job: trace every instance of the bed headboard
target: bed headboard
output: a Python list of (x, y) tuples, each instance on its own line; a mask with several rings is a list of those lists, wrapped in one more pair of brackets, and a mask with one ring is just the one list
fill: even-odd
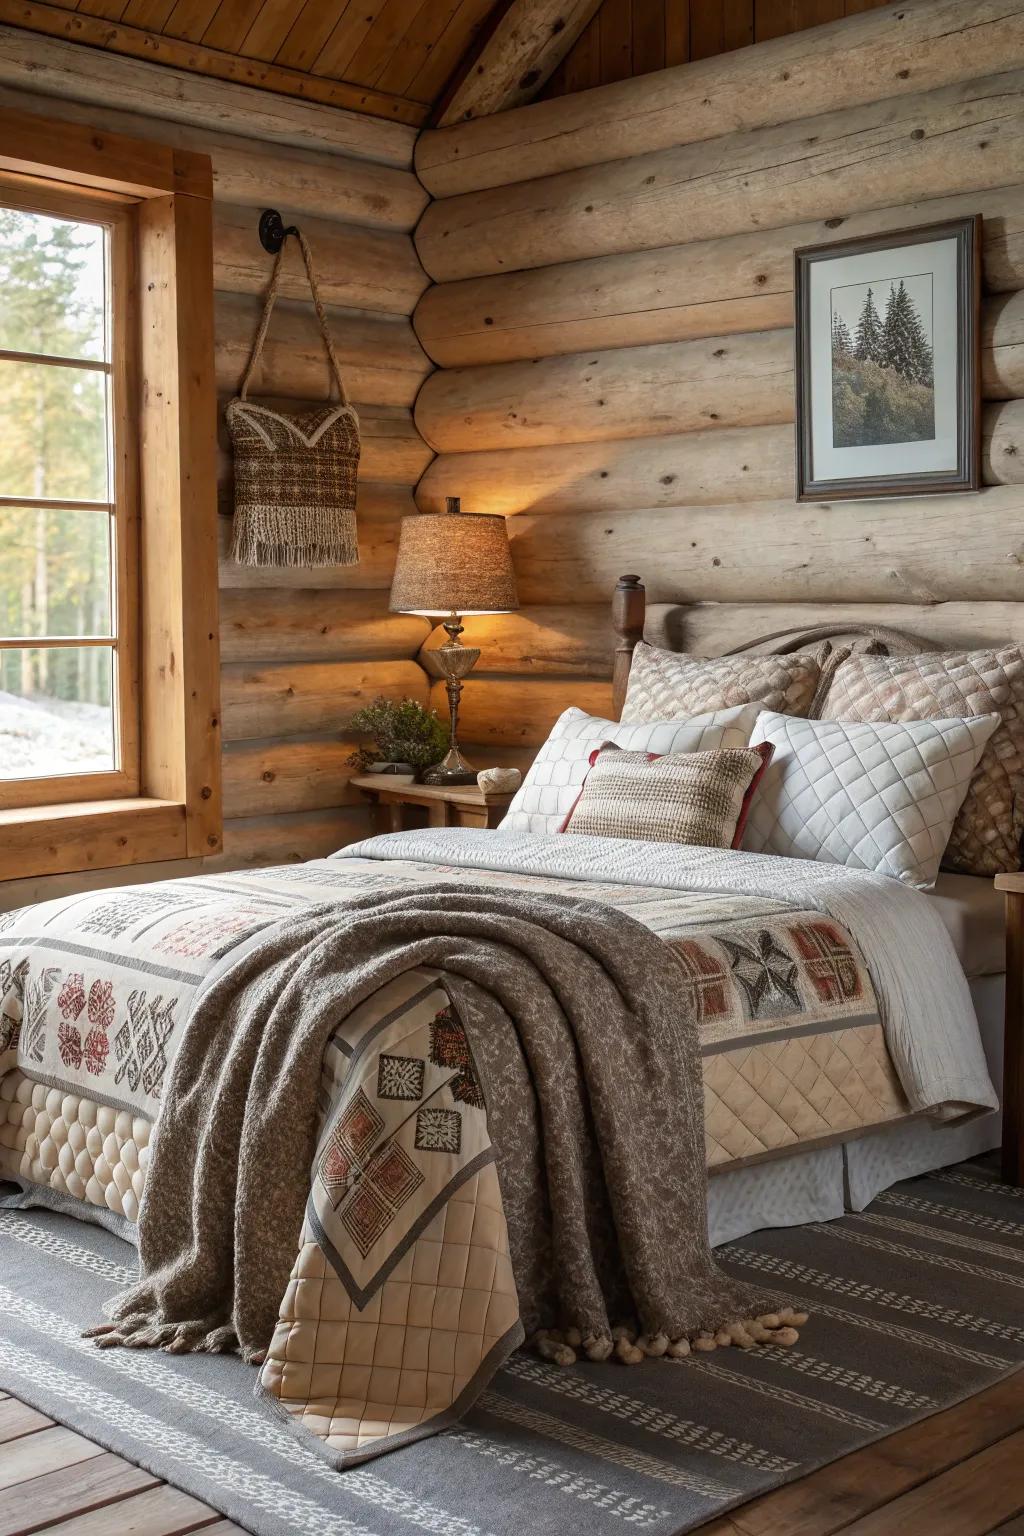
[(619, 717), (625, 696), (633, 650), (641, 638), (663, 648), (704, 657), (744, 652), (782, 653), (831, 639), (874, 637), (891, 654), (937, 649), (961, 649), (1024, 643), (1024, 602), (859, 603), (750, 603), (647, 604), (644, 585), (638, 574), (621, 576), (612, 599), (612, 622), (616, 637), (613, 664), (613, 712)]

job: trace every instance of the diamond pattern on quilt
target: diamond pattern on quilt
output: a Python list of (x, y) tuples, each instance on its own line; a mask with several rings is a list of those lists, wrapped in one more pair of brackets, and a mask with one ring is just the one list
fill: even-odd
[(771, 741), (776, 748), (753, 800), (742, 847), (750, 851), (830, 862), (887, 874), (922, 889), (933, 885), (953, 822), (984, 746), (1000, 721), (997, 715), (961, 719), (880, 723), (799, 720), (766, 712), (760, 716), (753, 739)]
[(384, 1127), (384, 1121), (361, 1088), (356, 1092), (337, 1122), (334, 1131), (334, 1137), (339, 1147), (348, 1152), (358, 1166), (362, 1166), (374, 1143)]
[(462, 1128), (460, 1113), (455, 1110), (425, 1106), (418, 1111), (416, 1119), (415, 1147), (420, 1150), (447, 1152), (457, 1154), (461, 1149)]
[(382, 1053), (378, 1059), (377, 1097), (382, 1099), (397, 1100), (418, 1100), (423, 1096), (425, 1069), (425, 1062), (419, 1058), (386, 1054)]
[(509, 1257), (507, 1232), (495, 1167), (491, 1163), (457, 1189), (363, 1308), (357, 1306), (306, 1227), (260, 1382), (291, 1416), (335, 1450), (348, 1450), (411, 1431), (455, 1402), (493, 1349), (518, 1319), (518, 1301)]
[(707, 1166), (714, 1168), (825, 1137), (905, 1118), (910, 1109), (888, 1054), (881, 1025), (877, 1022), (741, 1047), (703, 1058)]
[(1017, 646), (996, 650), (930, 653), (914, 656), (880, 657), (852, 656), (837, 672), (821, 711), (826, 719), (885, 721), (976, 716), (998, 711), (1001, 723), (984, 749), (955, 822), (943, 860), (946, 867), (970, 874), (988, 875), (1020, 869), (1020, 844), (1024, 833), (1024, 655)]
[(339, 1212), (341, 1220), (364, 1258), (383, 1235), (405, 1203), (424, 1182), (424, 1176), (397, 1142), (388, 1142), (378, 1149), (366, 1166), (348, 1199)]
[(663, 650), (641, 641), (634, 649), (622, 717), (624, 722), (649, 722), (674, 719), (753, 703), (770, 710), (795, 715), (806, 715), (814, 698), (821, 670), (819, 659), (812, 654), (768, 655), (750, 654), (704, 658)]
[(128, 997), (128, 1016), (114, 1037), (114, 1050), (118, 1065), (114, 1080), (117, 1085), (126, 1080), (133, 1094), (141, 1083), (147, 1094), (159, 1098), (167, 1065), (166, 1048), (175, 1026), (175, 1002), (172, 998), (165, 1003), (161, 994), (149, 1000), (145, 991), (135, 990)]
[(348, 1233), (364, 1258), (390, 1225), (394, 1212), (372, 1187), (359, 1183), (340, 1212), (340, 1217)]

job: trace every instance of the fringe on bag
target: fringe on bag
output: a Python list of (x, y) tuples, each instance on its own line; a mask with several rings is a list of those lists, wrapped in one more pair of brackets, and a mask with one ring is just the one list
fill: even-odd
[(261, 356), (278, 290), (287, 237), (277, 255), (260, 324), (238, 397), (230, 402), (225, 413), (234, 453), (235, 500), (232, 557), (237, 563), (260, 566), (308, 567), (357, 564), (359, 558), (356, 522), (357, 473), (361, 447), (358, 416), (348, 399), (320, 297), (309, 245), (301, 232), (296, 231), (324, 344), (340, 399), (292, 415), (247, 398), (250, 380)]

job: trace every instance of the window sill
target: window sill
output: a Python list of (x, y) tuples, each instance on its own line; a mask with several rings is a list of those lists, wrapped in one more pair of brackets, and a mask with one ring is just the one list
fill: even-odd
[(119, 867), (133, 864), (185, 858), (187, 845), (186, 808), (183, 803), (146, 798), (106, 800), (0, 810), (0, 880)]

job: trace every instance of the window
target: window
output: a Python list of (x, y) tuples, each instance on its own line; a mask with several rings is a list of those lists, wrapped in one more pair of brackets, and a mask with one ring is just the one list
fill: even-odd
[(135, 434), (130, 389), (136, 371), (137, 321), (132, 302), (134, 225), (130, 206), (98, 202), (56, 188), (0, 180), (0, 795), (8, 806), (105, 799), (139, 793), (137, 487)]
[(0, 880), (210, 855), (221, 849), (219, 666), (217, 623), (216, 402), (214, 379), (211, 166), (207, 156), (0, 108)]

